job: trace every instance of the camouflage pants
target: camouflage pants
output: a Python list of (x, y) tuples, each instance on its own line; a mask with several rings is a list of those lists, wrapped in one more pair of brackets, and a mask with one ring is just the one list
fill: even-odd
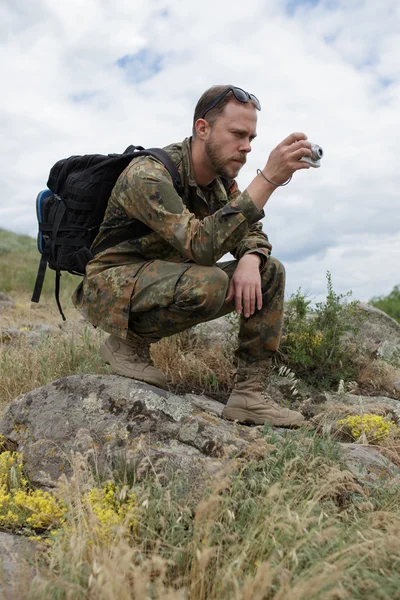
[[(230, 280), (237, 266), (237, 260), (219, 263), (213, 267), (202, 266), (192, 263), (174, 263), (158, 260), (154, 260), (139, 273), (131, 299), (129, 325), (130, 330), (143, 337), (156, 341), (163, 337), (173, 335), (199, 323), (215, 319), (235, 310), (234, 301), (227, 303), (225, 301)], [(270, 256), (261, 273), (261, 278), (263, 305), (261, 310), (256, 310), (255, 314), (248, 318), (240, 317), (240, 326), (236, 356), (249, 362), (257, 361), (267, 358), (278, 350), (282, 331), (285, 276), (284, 266), (276, 259)]]

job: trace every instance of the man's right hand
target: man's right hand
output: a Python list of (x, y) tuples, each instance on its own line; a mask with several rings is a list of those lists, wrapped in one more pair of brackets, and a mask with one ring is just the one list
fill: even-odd
[(312, 166), (307, 162), (299, 160), (305, 156), (312, 157), (311, 143), (307, 141), (307, 136), (303, 133), (293, 133), (281, 142), (271, 153), (265, 166), (262, 170), (262, 174), (257, 175), (246, 189), (256, 207), (261, 211), (272, 194), (278, 188), (264, 179), (266, 178), (276, 184), (280, 185), (286, 182), (293, 174), (297, 170), (310, 168)]
[(312, 157), (311, 147), (311, 143), (307, 141), (307, 136), (303, 133), (292, 133), (279, 144), (271, 153), (268, 159), (267, 163), (262, 172), (268, 179), (278, 184), (282, 184), (286, 182), (295, 171), (302, 169), (306, 169), (310, 168), (310, 164), (300, 160), (303, 156)]

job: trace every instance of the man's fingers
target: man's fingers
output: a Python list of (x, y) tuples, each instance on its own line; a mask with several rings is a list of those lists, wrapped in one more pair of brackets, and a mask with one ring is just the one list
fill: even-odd
[(241, 314), (243, 306), (242, 305), (242, 287), (237, 284), (235, 288), (235, 309), (238, 314)]
[(225, 302), (229, 302), (233, 299), (234, 295), (235, 288), (233, 279), (231, 279), (226, 297)]
[(310, 164), (304, 161), (297, 161), (297, 163), (295, 163), (294, 169), (295, 171), (303, 169), (307, 169), (312, 168)]
[(301, 148), (306, 149), (306, 148), (310, 150), (311, 150), (311, 143), (305, 140), (299, 140), (290, 145), (290, 149), (291, 151), (295, 151)]
[(262, 294), (261, 285), (259, 286), (257, 286), (256, 290), (257, 308), (259, 310), (263, 309), (262, 308)]
[(298, 132), (296, 133), (292, 133), (279, 144), (278, 147), (289, 145), (290, 145), (300, 140), (307, 140), (307, 136), (303, 133), (302, 132)]
[(312, 152), (311, 149), (305, 148), (301, 148), (291, 153), (291, 158), (295, 160), (298, 160), (305, 156), (310, 157), (312, 156)]
[(243, 293), (243, 313), (246, 318), (250, 317), (251, 311), (251, 290), (248, 285), (244, 288)]

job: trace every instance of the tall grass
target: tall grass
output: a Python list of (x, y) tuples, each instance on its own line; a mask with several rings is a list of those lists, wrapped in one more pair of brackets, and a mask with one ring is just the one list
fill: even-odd
[[(57, 531), (44, 531), (40, 547), (41, 559), (31, 580), (23, 561), (18, 578), (22, 597), (33, 600), (315, 600), (400, 599), (400, 487), (395, 485), (391, 489), (362, 488), (342, 463), (339, 444), (327, 434), (318, 434), (309, 426), (300, 431), (282, 436), (267, 427), (244, 452), (228, 463), (200, 503), (182, 495), (181, 474), (160, 485), (158, 477), (143, 479), (123, 466), (115, 476), (116, 499), (121, 500), (128, 494), (135, 499), (133, 528), (131, 518), (112, 528), (112, 537), (101, 535), (101, 520), (98, 513), (85, 507), (85, 494), (104, 485), (82, 458), (77, 457), (73, 478), (64, 481), (57, 491), (67, 506), (64, 523), (59, 524)], [(109, 370), (99, 359), (98, 349), (104, 337), (101, 332), (83, 328), (77, 333), (65, 331), (58, 336), (43, 336), (35, 346), (24, 335), (10, 343), (0, 344), (0, 399), (4, 406), (19, 394), (74, 373), (101, 373)], [(167, 373), (171, 390), (203, 392), (220, 398), (227, 395), (233, 380), (233, 346), (211, 348), (190, 331), (163, 340), (151, 349), (155, 363)], [(304, 304), (297, 298), (296, 310), (298, 314), (284, 348), (293, 361), (312, 344), (313, 368), (328, 357), (329, 373), (337, 379), (332, 355), (322, 352), (325, 346), (331, 348), (344, 328), (338, 308), (342, 300), (331, 291), (326, 304), (319, 309), (326, 322), (305, 319)], [(0, 237), (0, 290), (28, 298), (35, 276), (38, 258), (34, 240), (3, 231)], [(65, 299), (80, 279), (63, 277)], [(52, 272), (45, 288), (45, 299), (53, 295)], [(399, 449), (393, 445), (383, 449), (398, 456)], [(380, 368), (389, 387), (392, 374)], [(366, 380), (374, 380), (376, 373), (364, 371)]]
[(85, 327), (80, 334), (75, 333), (60, 336), (42, 335), (38, 344), (31, 345), (28, 338), (22, 336), (11, 344), (0, 344), (0, 404), (5, 406), (20, 394), (50, 383), (56, 379), (65, 376), (80, 373), (104, 373), (110, 371), (99, 356), (99, 346), (104, 337), (104, 333)]
[(82, 511), (81, 500), (83, 489), (96, 484), (91, 474), (78, 469), (63, 491), (64, 500), (68, 503), (67, 526), (57, 536), (47, 562), (33, 581), (30, 598), (49, 600), (65, 598), (111, 600), (117, 599), (224, 600), (282, 600), (399, 598), (400, 574), (398, 567), (400, 559), (400, 490), (377, 491), (373, 498), (367, 498), (350, 473), (341, 468), (338, 447), (330, 439), (318, 438), (307, 432), (295, 438), (289, 435), (283, 443), (268, 429), (264, 438), (248, 448), (247, 452), (230, 463), (203, 501), (193, 509), (177, 492), (173, 481), (164, 488), (151, 481), (133, 481), (131, 488), (137, 496), (136, 530), (123, 526), (116, 529), (112, 543), (104, 544), (98, 534), (98, 524), (94, 516)]

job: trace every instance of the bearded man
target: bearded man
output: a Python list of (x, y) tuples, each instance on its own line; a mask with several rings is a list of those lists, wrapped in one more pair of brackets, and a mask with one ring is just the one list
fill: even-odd
[[(132, 223), (139, 220), (150, 228), (152, 232), (137, 239), (129, 239), (98, 253), (86, 268), (86, 276), (74, 294), (74, 304), (92, 324), (110, 333), (101, 350), (101, 356), (117, 374), (166, 388), (166, 375), (154, 366), (150, 354), (151, 344), (205, 321), (215, 319), (233, 311), (240, 313), (240, 328), (238, 338), (236, 384), (223, 411), (224, 418), (248, 424), (269, 424), (288, 427), (300, 425), (304, 419), (300, 413), (280, 406), (266, 393), (266, 386), (274, 356), (278, 349), (282, 330), (285, 273), (282, 264), (271, 255), (271, 244), (262, 229), (263, 208), (276, 188), (286, 182), (295, 171), (311, 167), (300, 158), (311, 156), (311, 145), (303, 133), (292, 133), (272, 151), (265, 165), (242, 193), (234, 180), (243, 166), (256, 136), (257, 113), (262, 109), (257, 98), (240, 88), (225, 85), (212, 87), (201, 96), (195, 108), (192, 137), (164, 148), (180, 172), (184, 195), (178, 195), (168, 170), (156, 158), (147, 156), (134, 158), (118, 179), (112, 192), (100, 231), (93, 244), (93, 249), (112, 236), (132, 229)], [(236, 260), (217, 263), (229, 251)]]

